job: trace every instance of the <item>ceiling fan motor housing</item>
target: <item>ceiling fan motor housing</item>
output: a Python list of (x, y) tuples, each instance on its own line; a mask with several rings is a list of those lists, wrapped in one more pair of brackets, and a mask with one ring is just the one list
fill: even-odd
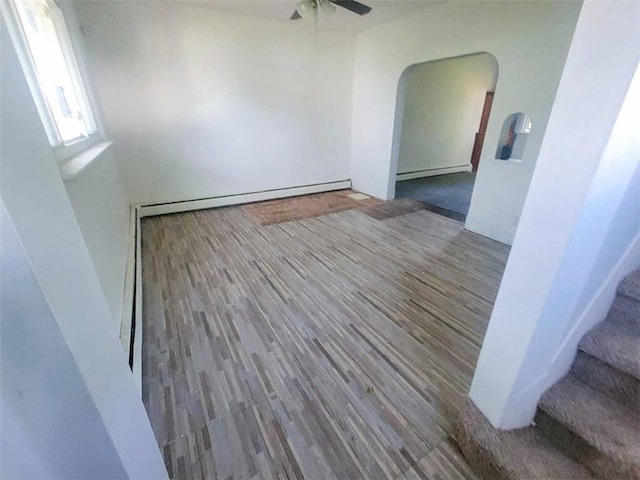
[(297, 5), (296, 9), (291, 17), (291, 20), (296, 20), (302, 18), (317, 18), (320, 11), (324, 16), (328, 16), (334, 12), (336, 8), (336, 5), (351, 11), (359, 15), (364, 15), (370, 12), (371, 8), (354, 0), (302, 0)]
[(297, 4), (296, 12), (303, 18), (313, 17), (317, 16), (319, 12), (326, 16), (327, 16), (334, 12), (336, 7), (328, 0), (303, 0)]

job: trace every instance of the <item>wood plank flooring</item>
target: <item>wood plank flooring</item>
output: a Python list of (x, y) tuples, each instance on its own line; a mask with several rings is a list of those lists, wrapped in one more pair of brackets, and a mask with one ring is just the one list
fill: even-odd
[(357, 210), (262, 226), (240, 206), (143, 219), (143, 399), (171, 478), (239, 479), (273, 478), (342, 479), (474, 478), (452, 439), (452, 427), (469, 385), (508, 253), (508, 247), (463, 230), (461, 223), (421, 210), (379, 221)]

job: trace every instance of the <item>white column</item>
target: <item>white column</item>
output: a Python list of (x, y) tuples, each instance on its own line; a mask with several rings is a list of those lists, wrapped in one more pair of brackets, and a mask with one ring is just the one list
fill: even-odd
[[(583, 6), (568, 55), (518, 229), (482, 349), (469, 396), (496, 428), (506, 429), (522, 427), (531, 423), (541, 393), (565, 373), (573, 357), (580, 332), (584, 302), (583, 294), (594, 281), (592, 274), (601, 257), (620, 209), (633, 221), (633, 207), (624, 201), (626, 193), (637, 177), (638, 151), (628, 150), (637, 138), (637, 130), (629, 129), (629, 115), (622, 115), (621, 108), (640, 58), (640, 5), (636, 2), (605, 2), (586, 0)], [(620, 128), (618, 136), (611, 136), (615, 126)]]

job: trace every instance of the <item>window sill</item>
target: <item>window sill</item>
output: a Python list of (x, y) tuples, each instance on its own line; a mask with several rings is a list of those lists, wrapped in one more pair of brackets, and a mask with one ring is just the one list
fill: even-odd
[(525, 162), (521, 159), (509, 158), (511, 159), (500, 159), (496, 158), (495, 160), (504, 164), (506, 164), (518, 166), (523, 166), (527, 165), (527, 162)]
[(62, 163), (59, 167), (61, 174), (63, 180), (71, 180), (78, 177), (112, 145), (112, 141), (105, 141), (97, 144), (77, 155)]

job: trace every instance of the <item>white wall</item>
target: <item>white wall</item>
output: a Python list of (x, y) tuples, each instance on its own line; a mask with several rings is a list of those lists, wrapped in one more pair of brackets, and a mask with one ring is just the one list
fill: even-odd
[(251, 192), (349, 179), (354, 35), (319, 30), (317, 41), (313, 35), (313, 26), (303, 22), (287, 23), (221, 13), (205, 6), (174, 2), (144, 2), (79, 1), (74, 4), (85, 33), (84, 39), (89, 68), (92, 72), (103, 107), (106, 125), (114, 140), (128, 194), (133, 202), (163, 202)]
[[(398, 80), (406, 67), (418, 63), (479, 52), (489, 52), (497, 58), (499, 69), (499, 78), (466, 228), (506, 243), (511, 243), (530, 181), (579, 10), (580, 2), (471, 2), (458, 1), (437, 4), (418, 13), (362, 33), (358, 36), (356, 54), (351, 173), (354, 188), (387, 200), (394, 197), (397, 152), (392, 152)], [(519, 163), (501, 161), (493, 159), (503, 119), (513, 112), (525, 112), (531, 117), (533, 127), (523, 161)]]
[(479, 54), (445, 60), (425, 63), (409, 67), (401, 76), (399, 88), (404, 90), (404, 101), (397, 173), (405, 173), (426, 170), (434, 170), (446, 168), (470, 166), (471, 155), (483, 110), (486, 93), (495, 90), (498, 74), (498, 64), (491, 54)]
[[(118, 478), (122, 468), (128, 478), (166, 478), (167, 474), (144, 408), (118, 339), (118, 330), (111, 317), (110, 311), (51, 149), (3, 19), (0, 23), (1, 72), (0, 83), (0, 122), (0, 154), (2, 170), (0, 177), (0, 195), (42, 295), (46, 300), (48, 312), (32, 293), (33, 281), (25, 277), (30, 289), (26, 301), (33, 300), (33, 311), (16, 307), (1, 316), (3, 335), (7, 326), (19, 328), (16, 322), (39, 326), (27, 333), (33, 338), (24, 338), (25, 332), (14, 331), (27, 350), (23, 352), (35, 367), (41, 359), (73, 359), (79, 378), (72, 370), (55, 368), (48, 370), (31, 370), (24, 366), (2, 362), (2, 379), (22, 377), (18, 380), (32, 386), (24, 392), (31, 394), (51, 382), (58, 387), (47, 392), (46, 401), (66, 406), (99, 418), (106, 434), (102, 437), (94, 425), (80, 417), (69, 420), (64, 428), (47, 431), (46, 438), (63, 437), (70, 432), (86, 432), (80, 439), (96, 443), (85, 447), (87, 452), (103, 452), (100, 462), (104, 472)], [(70, 478), (91, 478), (73, 455), (58, 458), (59, 465), (54, 469), (37, 441), (29, 436), (30, 425), (17, 426), (13, 423), (11, 429), (24, 432), (22, 439), (28, 456), (39, 459), (40, 470), (50, 467), (52, 475), (67, 471)], [(20, 298), (22, 283), (13, 284), (14, 275), (2, 268), (3, 298)], [(19, 405), (28, 411), (30, 419), (38, 419), (38, 403), (30, 402)], [(65, 397), (64, 382), (75, 383), (73, 397)], [(83, 397), (77, 385), (81, 379), (88, 394)], [(55, 320), (56, 335), (50, 334), (51, 314)], [(59, 439), (61, 450), (74, 444), (69, 438), (69, 444)], [(114, 450), (118, 455), (120, 467), (108, 453)], [(10, 411), (11, 420), (19, 413)], [(51, 351), (40, 351), (50, 345)], [(52, 378), (43, 380), (45, 373)], [(63, 347), (57, 339), (64, 339)]]
[[(113, 320), (119, 325), (122, 317), (125, 274), (128, 249), (129, 200), (126, 196), (117, 160), (114, 154), (114, 148), (109, 147), (77, 177), (65, 181), (65, 186), (110, 310)], [(82, 33), (79, 28), (73, 2), (69, 0), (62, 0), (58, 2), (63, 12), (80, 71), (84, 78), (89, 98), (101, 139), (106, 138), (102, 121), (102, 110), (93, 92), (93, 82), (86, 65)]]
[(113, 154), (113, 146), (105, 151), (77, 177), (64, 182), (70, 200), (110, 310), (113, 321), (119, 326), (122, 318), (124, 285), (128, 246), (129, 207), (119, 175), (117, 160)]
[(81, 375), (59, 329), (33, 273), (4, 204), (0, 204), (1, 247), (0, 254), (0, 360), (2, 367), (0, 390), (2, 413), (0, 420), (0, 477), (8, 479), (50, 478), (54, 479), (87, 478), (124, 478), (126, 473), (87, 390)]
[(637, 112), (640, 107), (640, 78), (636, 78), (630, 90), (629, 85), (640, 60), (640, 33), (637, 27), (640, 16), (640, 4), (633, 2), (600, 2), (588, 0), (582, 9), (550, 118), (523, 213), (485, 338), (469, 395), (495, 427), (515, 428), (527, 425), (533, 417), (540, 394), (567, 372), (575, 354), (578, 340), (593, 325), (604, 318), (622, 276), (640, 265), (640, 137), (638, 133)]

